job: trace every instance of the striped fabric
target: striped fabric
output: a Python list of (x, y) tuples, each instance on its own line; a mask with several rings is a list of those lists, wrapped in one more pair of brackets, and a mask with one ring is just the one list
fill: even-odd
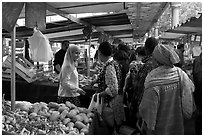
[(173, 68), (167, 67), (162, 66), (155, 69), (149, 73), (146, 79), (145, 84), (145, 89), (144, 93), (139, 109), (139, 111), (142, 117), (147, 124), (147, 127), (153, 131), (153, 134), (162, 135), (177, 135), (184, 134), (183, 120), (181, 104), (181, 100), (179, 88), (179, 79), (176, 67)]

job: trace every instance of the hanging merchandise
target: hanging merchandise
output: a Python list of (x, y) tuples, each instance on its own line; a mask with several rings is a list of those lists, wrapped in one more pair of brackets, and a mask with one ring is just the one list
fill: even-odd
[(36, 29), (34, 29), (34, 34), (28, 39), (29, 43), (29, 45), (31, 52), (31, 59), (36, 62), (46, 62), (50, 61), (53, 57), (53, 53), (51, 47), (49, 43), (49, 41), (46, 37), (46, 36), (43, 35), (40, 30)]

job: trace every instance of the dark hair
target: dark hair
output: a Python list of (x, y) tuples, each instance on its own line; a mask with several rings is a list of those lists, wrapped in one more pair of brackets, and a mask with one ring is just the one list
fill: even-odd
[(119, 44), (118, 46), (118, 50), (122, 50), (126, 52), (127, 53), (129, 53), (130, 49), (129, 46), (128, 46), (124, 44)]
[(128, 55), (125, 51), (121, 50), (119, 50), (114, 54), (113, 58), (114, 56), (114, 59), (119, 61), (122, 60), (129, 60), (129, 56)]
[(154, 49), (158, 44), (158, 40), (156, 38), (152, 37), (148, 38), (145, 42), (145, 47), (144, 45), (145, 50), (146, 50), (150, 53), (148, 54), (153, 54), (151, 53), (155, 50)]
[(181, 49), (184, 48), (184, 44), (179, 44), (178, 46), (177, 44), (177, 49)]
[(99, 46), (98, 50), (105, 56), (111, 56), (112, 54), (112, 45), (108, 42), (102, 42)]
[(94, 59), (97, 59), (98, 57), (98, 50), (96, 50), (94, 57)]
[(64, 40), (63, 42), (62, 40), (62, 45), (66, 44), (64, 43), (69, 43), (69, 41), (68, 40)]
[(139, 50), (136, 50), (138, 55), (141, 56), (145, 56), (146, 55), (144, 47), (138, 47), (137, 49)]

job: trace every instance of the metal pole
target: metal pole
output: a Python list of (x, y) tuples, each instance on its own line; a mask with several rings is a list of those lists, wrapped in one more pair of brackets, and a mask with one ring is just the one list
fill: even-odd
[(11, 49), (11, 110), (14, 111), (15, 109), (15, 100), (16, 94), (15, 79), (15, 61), (16, 63), (15, 57), (16, 41), (16, 26), (14, 26), (13, 31), (11, 34), (11, 42), (12, 40)]
[(91, 37), (90, 35), (89, 44), (88, 52), (87, 63), (87, 76), (89, 79), (90, 75), (90, 53), (91, 41)]

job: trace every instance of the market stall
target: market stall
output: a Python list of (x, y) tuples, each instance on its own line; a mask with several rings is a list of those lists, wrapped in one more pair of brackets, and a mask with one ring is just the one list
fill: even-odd
[[(48, 37), (54, 41), (66, 39), (73, 39), (73, 44), (75, 40), (79, 40), (83, 39), (83, 42), (88, 41), (91, 46), (92, 36), (91, 38), (92, 31), (96, 34), (95, 37), (102, 36), (96, 40), (100, 42), (105, 41), (113, 41), (113, 34), (117, 40), (121, 38), (126, 39), (137, 35), (137, 38), (145, 35), (145, 34), (153, 25), (167, 6), (168, 3), (164, 2), (160, 3), (94, 3), (85, 3), (92, 7), (92, 6), (97, 5), (94, 9), (98, 10), (97, 6), (100, 5), (106, 12), (118, 12), (120, 9), (121, 12), (108, 15), (109, 21), (109, 26), (105, 26), (107, 22), (100, 23), (106, 16), (99, 21), (98, 24), (91, 21), (86, 21), (91, 19), (86, 17), (84, 20), (72, 17), (69, 13), (64, 10), (59, 10), (62, 5), (58, 3), (30, 3), (26, 2), (20, 3), (19, 1), (18, 5), (14, 5), (18, 3), (3, 3), (3, 27), (5, 36), (11, 37), (12, 45), (11, 43), (12, 51), (9, 67), (9, 76), (2, 79), (2, 93), (4, 94), (2, 102), (3, 113), (2, 117), (3, 123), (2, 128), (3, 134), (37, 135), (36, 134), (50, 135), (61, 134), (82, 135), (87, 134), (93, 117), (93, 113), (87, 109), (90, 103), (91, 97), (98, 89), (96, 87), (88, 86), (90, 79), (89, 65), (87, 65), (87, 73), (88, 79), (82, 79), (80, 85), (82, 89), (86, 91), (85, 95), (80, 97), (83, 107), (78, 107), (68, 102), (61, 104), (56, 103), (56, 100), (58, 88), (58, 83), (48, 78), (43, 79), (42, 76), (46, 76), (44, 70), (41, 74), (37, 65), (37, 69), (31, 77), (29, 74), (31, 68), (28, 68), (28, 73), (21, 69), (15, 64), (19, 63), (16, 59), (15, 49), (16, 47), (16, 37), (20, 34), (16, 35), (16, 22), (18, 17), (22, 17), (23, 12), (26, 26), (31, 30), (28, 35), (27, 31), (20, 32), (21, 37), (30, 37), (29, 41), (31, 45), (35, 44), (41, 40), (32, 37), (36, 32), (41, 33), (41, 38), (44, 38), (47, 47), (49, 47), (49, 42), (45, 36), (41, 32), (45, 31), (47, 33), (51, 30), (54, 30), (51, 35), (47, 34)], [(65, 32), (56, 32), (51, 26), (49, 30), (46, 30), (46, 16), (47, 12), (57, 14), (69, 20), (69, 24), (77, 22), (78, 26), (67, 26), (67, 24), (58, 30)], [(63, 27), (72, 29), (74, 35), (65, 36), (67, 33)], [(135, 18), (132, 14), (136, 8), (140, 7), (137, 11), (137, 18), (136, 20), (137, 24), (134, 24)], [(120, 22), (119, 26), (111, 23), (113, 16), (116, 16), (114, 22)], [(145, 14), (148, 15), (151, 11), (151, 16), (145, 16), (141, 15), (146, 8), (154, 10), (145, 10)], [(144, 28), (140, 31), (140, 35), (135, 34), (138, 28)], [(103, 4), (111, 6), (108, 11), (107, 8), (102, 6)], [(122, 22), (117, 20), (122, 16), (125, 21)], [(147, 18), (139, 20), (138, 17), (145, 17)], [(42, 60), (45, 61), (50, 61), (50, 59)], [(25, 77), (29, 75), (29, 80)], [(121, 35), (127, 32), (127, 35)], [(131, 18), (131, 22), (130, 24), (129, 18)], [(133, 27), (137, 25), (137, 29)], [(36, 59), (37, 62), (42, 61)], [(144, 19), (147, 24), (144, 24)], [(75, 5), (76, 7), (76, 3), (71, 3)], [(100, 34), (96, 33), (95, 31), (99, 32)], [(12, 22), (9, 21), (13, 18)], [(114, 5), (115, 8), (111, 7)], [(95, 18), (100, 18), (100, 16)]]
[(182, 43), (186, 46), (184, 46), (185, 50), (183, 54), (184, 54), (184, 59), (185, 65), (183, 66), (183, 70), (192, 78), (193, 61), (197, 55), (198, 57), (202, 50), (201, 51), (202, 43), (202, 13), (198, 13), (197, 17), (192, 17), (186, 20), (186, 22), (179, 24), (176, 26), (170, 29), (169, 29), (161, 35), (160, 39), (163, 40), (170, 41), (176, 43)]

